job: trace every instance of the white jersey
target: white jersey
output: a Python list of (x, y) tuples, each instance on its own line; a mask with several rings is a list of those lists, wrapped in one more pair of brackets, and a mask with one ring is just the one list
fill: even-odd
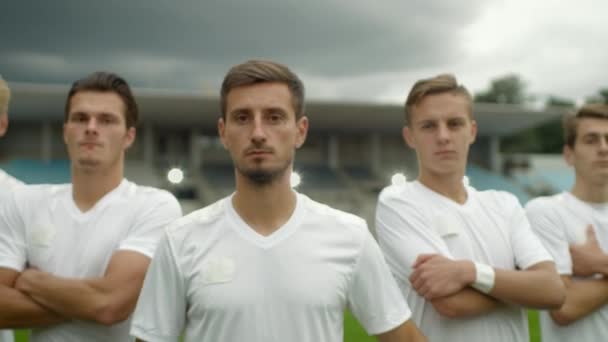
[[(0, 169), (0, 204), (7, 200), (9, 194), (17, 188), (23, 185), (23, 183), (15, 178), (9, 175)], [(14, 342), (13, 333), (11, 330), (0, 330), (0, 342)], [(1, 250), (0, 253), (1, 256)]]
[[(561, 275), (572, 275), (572, 263), (569, 251), (569, 245), (584, 242), (586, 238), (586, 226), (592, 224), (602, 251), (608, 252), (608, 204), (594, 204), (583, 202), (567, 191), (553, 196), (534, 199), (527, 204), (526, 209), (531, 225), (547, 249), (555, 259), (557, 270)], [(547, 311), (541, 311), (541, 324), (543, 341), (600, 341), (608, 337), (608, 304), (603, 307), (576, 321), (566, 326), (560, 326), (554, 323)]]
[(411, 314), (396, 285), (378, 247), (368, 230), (364, 220), (313, 201), (304, 195), (298, 194), (296, 207), (290, 219), (270, 236), (259, 235), (241, 219), (233, 207), (231, 196), (182, 218), (168, 229), (150, 266), (133, 319), (131, 334), (146, 341), (175, 341), (185, 328), (185, 342), (229, 342), (238, 341), (259, 342), (282, 341), (315, 342), (343, 342), (343, 312), (347, 307), (371, 335), (388, 331), (404, 323)]
[[(118, 250), (136, 251), (151, 258), (166, 226), (181, 215), (181, 210), (175, 197), (166, 191), (145, 187), (123, 180), (119, 186), (107, 194), (86, 212), (81, 212), (73, 201), (71, 184), (61, 185), (34, 185), (22, 187), (1, 209), (0, 222), (0, 267), (10, 268), (21, 272), (28, 265), (61, 277), (74, 278), (102, 277), (112, 256)], [(130, 319), (108, 327), (95, 323), (76, 320), (61, 324), (33, 329), (30, 342), (76, 342), (87, 341), (96, 342), (109, 341), (120, 342), (133, 340), (129, 335)]]
[(512, 270), (528, 268), (542, 261), (550, 261), (551, 257), (531, 230), (523, 209), (514, 196), (505, 192), (493, 191), (479, 192), (467, 185), (467, 202), (461, 205), (431, 190), (418, 181), (386, 187), (380, 195), (376, 216), (376, 227), (379, 244), (403, 294), (412, 310), (414, 321), (430, 341), (473, 342), (523, 342), (529, 339), (526, 313), (523, 308), (506, 304), (482, 316), (465, 319), (452, 319), (441, 316), (430, 303), (416, 293), (408, 279), (413, 271), (412, 266), (419, 254), (439, 254), (452, 259), (465, 259), (490, 265), (497, 268)]

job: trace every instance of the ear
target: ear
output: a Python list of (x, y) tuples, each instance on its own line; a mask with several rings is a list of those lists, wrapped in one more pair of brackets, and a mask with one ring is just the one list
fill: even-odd
[(221, 116), (218, 120), (218, 133), (221, 141), (225, 149), (228, 149), (228, 145), (225, 136), (225, 122), (223, 118)]
[(124, 148), (125, 150), (129, 148), (133, 143), (135, 141), (136, 135), (136, 129), (135, 127), (131, 127), (127, 129), (125, 142), (124, 143)]
[(0, 137), (4, 136), (8, 128), (8, 117), (7, 113), (0, 113)]
[(563, 150), (563, 156), (566, 163), (570, 166), (572, 166), (574, 163), (574, 152), (572, 148), (568, 145), (564, 145)]
[(415, 139), (414, 138), (410, 128), (406, 125), (402, 128), (402, 136), (405, 142), (410, 148), (415, 149), (416, 149)]
[(66, 134), (67, 126), (67, 122), (64, 122), (63, 127), (63, 138), (64, 144), (68, 145), (67, 144), (67, 132)]
[(477, 124), (475, 120), (471, 120), (471, 126), (470, 130), (471, 138), (470, 144), (473, 144), (476, 140), (476, 139), (478, 128)]
[(308, 118), (304, 115), (298, 119), (296, 123), (297, 129), (296, 144), (296, 148), (300, 148), (304, 143), (307, 137), (308, 127), (309, 129), (309, 123)]

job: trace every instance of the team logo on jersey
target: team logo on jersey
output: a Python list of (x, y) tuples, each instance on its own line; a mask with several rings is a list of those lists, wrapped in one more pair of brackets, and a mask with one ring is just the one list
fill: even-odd
[(49, 247), (55, 236), (56, 231), (54, 227), (50, 226), (39, 226), (35, 231), (31, 233), (30, 238), (32, 244), (41, 247)]
[(233, 259), (229, 257), (211, 257), (203, 263), (202, 276), (202, 281), (204, 285), (223, 283), (232, 281), (235, 273), (235, 263)]

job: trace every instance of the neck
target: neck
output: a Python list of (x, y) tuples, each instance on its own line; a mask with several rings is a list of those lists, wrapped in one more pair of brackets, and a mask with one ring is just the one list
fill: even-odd
[(573, 195), (581, 200), (586, 202), (597, 203), (604, 203), (608, 202), (608, 182), (603, 182), (599, 184), (594, 183), (590, 182), (583, 182), (577, 177), (574, 185), (571, 191)]
[(430, 189), (460, 204), (464, 204), (467, 199), (467, 193), (463, 183), (464, 173), (457, 173), (445, 175), (434, 174), (429, 172), (424, 172), (420, 170), (418, 181)]
[(84, 170), (76, 167), (72, 164), (71, 170), (72, 174), (72, 184), (73, 198), (78, 208), (82, 211), (86, 211), (92, 208), (101, 198), (114, 189), (119, 186), (123, 178), (123, 170), (122, 165), (119, 167), (114, 167), (107, 170)]
[(290, 172), (286, 171), (284, 175), (269, 184), (261, 186), (253, 183), (248, 179), (237, 171), (236, 174), (236, 191), (232, 201), (235, 210), (244, 221), (258, 233), (262, 235), (267, 236), (273, 233), (289, 220), (296, 206), (296, 194), (291, 188), (289, 181)]

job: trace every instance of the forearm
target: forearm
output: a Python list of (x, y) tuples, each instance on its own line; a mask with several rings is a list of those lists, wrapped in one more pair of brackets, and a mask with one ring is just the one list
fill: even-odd
[(109, 291), (98, 285), (96, 279), (74, 279), (57, 277), (47, 273), (39, 272), (35, 281), (28, 282), (21, 290), (28, 294), (32, 299), (43, 306), (64, 316), (75, 319), (92, 321), (104, 324), (107, 313), (110, 309)]
[(61, 323), (68, 319), (50, 310), (36, 302), (30, 297), (15, 289), (4, 286), (0, 286), (0, 320), (0, 329), (25, 329), (53, 325)]
[(608, 280), (604, 279), (578, 279), (576, 280), (564, 279), (566, 286), (566, 300), (561, 308), (550, 312), (551, 316), (556, 323), (560, 325), (566, 325), (571, 323), (586, 316), (604, 305), (608, 304)]
[(390, 331), (377, 335), (378, 342), (425, 342), (428, 340), (426, 338), (415, 325), (412, 320), (408, 320), (398, 327)]
[(557, 309), (563, 304), (565, 293), (563, 283), (555, 271), (545, 269), (516, 271), (512, 270), (495, 269), (495, 283), (493, 288), (489, 294), (493, 297), (508, 303), (512, 303), (529, 308), (544, 309)]
[(468, 318), (484, 314), (489, 312), (504, 304), (495, 298), (482, 293), (472, 288), (468, 287), (452, 295), (438, 298), (431, 300), (431, 303), (437, 312), (443, 316), (450, 318)]

